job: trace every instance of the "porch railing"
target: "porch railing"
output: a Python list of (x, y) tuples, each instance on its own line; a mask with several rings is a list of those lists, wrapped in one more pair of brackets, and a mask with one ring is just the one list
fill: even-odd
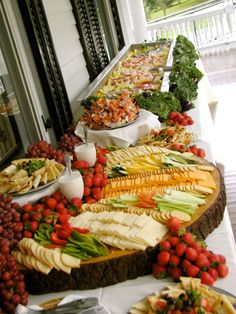
[(158, 38), (164, 37), (170, 39), (175, 39), (180, 34), (184, 35), (192, 41), (198, 49), (236, 40), (236, 6), (228, 3), (222, 3), (213, 7), (191, 14), (172, 18), (152, 23), (147, 24), (147, 41), (154, 41)]

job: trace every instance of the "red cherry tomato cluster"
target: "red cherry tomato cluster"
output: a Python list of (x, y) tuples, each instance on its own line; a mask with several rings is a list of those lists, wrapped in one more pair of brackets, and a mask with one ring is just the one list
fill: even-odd
[(51, 196), (47, 196), (42, 199), (34, 205), (28, 203), (23, 206), (21, 211), (22, 219), (24, 226), (24, 231), (23, 236), (29, 238), (33, 237), (34, 233), (38, 230), (40, 223), (47, 223), (53, 225), (59, 221), (61, 223), (68, 222), (69, 218), (78, 214), (78, 212), (82, 205), (82, 200), (77, 197), (73, 198), (70, 203), (60, 192), (56, 191)]
[(104, 167), (106, 163), (107, 159), (105, 155), (108, 151), (103, 148), (99, 147), (98, 146), (97, 151), (96, 163), (94, 167), (89, 167), (88, 163), (85, 161), (81, 161), (77, 160), (73, 162), (73, 168), (79, 170), (81, 173), (83, 178), (84, 184), (84, 194), (83, 201), (87, 203), (94, 203), (99, 200), (103, 197), (102, 189), (107, 185), (108, 180), (107, 175), (104, 171)]
[(166, 121), (166, 125), (168, 125), (172, 126), (178, 124), (182, 125), (183, 126), (192, 125), (194, 122), (192, 118), (185, 112), (181, 113), (173, 111), (171, 113), (170, 111), (169, 117)]
[(199, 157), (204, 159), (205, 157), (205, 153), (204, 149), (200, 148), (199, 148), (195, 145), (190, 146), (188, 147), (187, 145), (183, 145), (178, 143), (173, 143), (170, 148), (170, 149), (175, 150), (181, 152), (190, 152)]
[(225, 278), (228, 273), (228, 268), (226, 264), (226, 259), (223, 255), (214, 253), (207, 249), (205, 245), (197, 241), (191, 233), (185, 232), (181, 235), (177, 234), (180, 230), (181, 224), (178, 218), (171, 218), (171, 221), (167, 223), (173, 235), (167, 240), (160, 242), (159, 247), (159, 251), (156, 257), (156, 262), (154, 263), (152, 268), (153, 274), (156, 278), (163, 278), (169, 275), (176, 281), (181, 276), (187, 276), (195, 278), (200, 278), (203, 284), (212, 285), (220, 277)]

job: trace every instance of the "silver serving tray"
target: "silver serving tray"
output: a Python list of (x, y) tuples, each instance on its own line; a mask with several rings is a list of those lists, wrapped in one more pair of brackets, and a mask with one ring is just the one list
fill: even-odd
[[(130, 51), (137, 49), (141, 49), (144, 45), (148, 47), (155, 47), (156, 44), (157, 46), (157, 42), (149, 42), (151, 43), (140, 44), (133, 44), (129, 46), (125, 46), (116, 56), (109, 64), (97, 77), (79, 96), (76, 101), (80, 104), (82, 100), (86, 99), (86, 98), (95, 94), (102, 86), (106, 84), (108, 77), (118, 68), (119, 62), (127, 56)], [(170, 45), (170, 47), (167, 59), (166, 66), (171, 66), (172, 64), (172, 49), (173, 41), (167, 41), (168, 45)], [(161, 45), (157, 50), (162, 48)], [(165, 47), (164, 44), (163, 47)]]

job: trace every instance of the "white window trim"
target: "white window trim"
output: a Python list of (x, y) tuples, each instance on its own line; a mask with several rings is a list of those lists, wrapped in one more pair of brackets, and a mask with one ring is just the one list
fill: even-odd
[[(10, 44), (4, 42), (4, 45), (9, 45), (6, 48), (10, 50), (14, 56), (14, 61), (18, 68), (9, 69), (10, 72), (16, 73), (20, 76), (20, 81), (23, 86), (23, 90), (19, 90), (14, 82), (13, 83), (19, 102), (20, 109), (24, 123), (25, 130), (19, 130), (25, 150), (32, 142), (43, 138), (49, 142), (56, 142), (55, 136), (53, 131), (46, 131), (41, 117), (44, 116), (45, 120), (49, 115), (47, 108), (46, 103), (34, 61), (21, 16), (16, 0), (8, 1), (10, 0), (2, 0), (0, 8), (1, 12), (0, 13), (4, 16), (8, 31), (6, 35), (10, 40)], [(9, 68), (9, 62), (11, 63), (12, 58), (8, 63)]]

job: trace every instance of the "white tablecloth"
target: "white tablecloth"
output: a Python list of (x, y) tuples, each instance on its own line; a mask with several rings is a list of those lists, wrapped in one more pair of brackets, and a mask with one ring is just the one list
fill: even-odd
[(14, 202), (18, 202), (20, 206), (22, 206), (27, 203), (32, 203), (32, 204), (36, 203), (39, 199), (52, 194), (57, 190), (58, 190), (59, 186), (58, 181), (56, 181), (56, 182), (47, 187), (39, 189), (39, 190), (35, 192), (35, 191), (21, 195), (14, 196), (13, 199)]
[[(160, 123), (157, 116), (150, 112), (146, 110), (142, 109), (139, 114), (139, 118), (133, 123), (124, 127), (108, 130), (98, 130), (100, 131), (92, 130), (88, 130), (88, 141), (96, 143), (98, 145), (104, 146), (111, 145), (116, 145), (125, 148), (136, 143), (139, 138), (149, 133), (153, 129), (160, 129)], [(84, 137), (83, 125), (79, 122), (76, 127), (75, 134), (83, 139)]]

